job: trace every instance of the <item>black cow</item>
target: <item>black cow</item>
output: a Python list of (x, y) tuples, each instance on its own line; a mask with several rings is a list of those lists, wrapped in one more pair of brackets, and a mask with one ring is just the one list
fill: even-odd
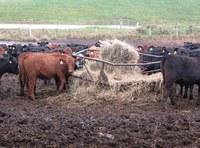
[(196, 43), (188, 42), (184, 42), (184, 47), (188, 48), (188, 49), (192, 50), (200, 48), (200, 43)]
[(18, 71), (18, 64), (17, 60), (11, 57), (2, 57), (4, 58), (0, 58), (0, 78), (4, 75), (2, 74), (9, 73), (16, 74), (20, 73)]
[[(166, 107), (168, 96), (171, 100), (172, 105), (173, 105), (177, 106), (176, 102), (173, 97), (174, 97), (172, 92), (173, 90), (173, 85), (178, 81), (183, 81), (189, 85), (195, 84), (200, 85), (200, 58), (198, 57), (193, 57), (176, 55), (165, 55), (162, 59), (161, 63), (161, 67), (163, 76), (164, 84), (164, 106)], [(198, 98), (197, 101), (197, 105), (200, 105), (200, 86), (199, 88)]]
[(45, 46), (50, 42), (46, 41), (42, 41), (37, 43), (39, 47), (40, 46)]
[[(153, 47), (155, 48), (151, 48), (151, 50), (147, 53), (149, 54), (157, 56), (161, 56), (160, 57), (156, 57), (147, 55), (143, 55), (140, 51), (140, 60), (142, 63), (146, 63), (151, 62), (161, 61), (162, 57), (166, 54), (176, 54), (178, 49), (176, 48), (172, 49), (174, 48), (160, 47)], [(161, 63), (156, 63), (158, 64), (152, 64), (144, 66), (144, 72), (148, 74), (156, 73), (152, 70), (157, 70), (161, 69), (160, 64)], [(146, 53), (145, 51), (144, 53)], [(151, 72), (152, 71), (154, 72)]]

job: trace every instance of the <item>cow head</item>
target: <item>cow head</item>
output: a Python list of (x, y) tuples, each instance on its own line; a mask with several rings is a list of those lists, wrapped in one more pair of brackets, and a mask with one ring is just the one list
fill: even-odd
[(75, 63), (78, 61), (83, 60), (80, 58), (74, 58), (71, 56), (66, 56), (68, 57), (59, 59), (59, 61), (60, 65), (64, 65), (67, 66), (68, 70), (68, 74), (70, 74), (70, 75), (74, 72), (75, 68)]
[(42, 41), (37, 43), (39, 47), (40, 46), (45, 46), (50, 42), (46, 41)]
[(6, 63), (8, 70), (7, 69), (8, 73), (17, 74), (19, 73), (18, 68), (18, 63), (16, 59), (12, 57), (9, 57), (7, 60), (7, 65)]
[(163, 47), (163, 53), (165, 54), (172, 55), (177, 54), (178, 48), (173, 48), (175, 49), (171, 48)]

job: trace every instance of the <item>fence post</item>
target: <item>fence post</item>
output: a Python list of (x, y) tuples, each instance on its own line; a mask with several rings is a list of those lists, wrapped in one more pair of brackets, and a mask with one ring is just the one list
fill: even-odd
[(179, 35), (179, 30), (180, 29), (176, 28), (176, 36), (178, 39)]
[(122, 27), (122, 21), (120, 21), (120, 30)]
[(151, 28), (149, 28), (148, 30), (149, 32), (150, 37), (152, 34)]
[(139, 26), (139, 22), (136, 23), (136, 28), (140, 27)]
[(29, 23), (29, 37), (33, 37), (32, 36), (31, 23), (30, 25)]

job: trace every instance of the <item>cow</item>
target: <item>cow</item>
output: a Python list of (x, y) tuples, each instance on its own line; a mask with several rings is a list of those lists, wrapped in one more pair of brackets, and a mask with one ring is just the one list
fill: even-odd
[(45, 79), (49, 79), (54, 78), (56, 82), (58, 92), (62, 91), (64, 86), (70, 75), (74, 72), (74, 68), (75, 62), (80, 59), (75, 59), (71, 56), (65, 54), (55, 53), (51, 54), (47, 53), (34, 53), (26, 52), (28, 53), (24, 53), (19, 56), (19, 67), (20, 73), (19, 77), (20, 83), (20, 95), (24, 95), (24, 86), (26, 82), (27, 84), (28, 94), (29, 98), (33, 99), (34, 101), (35, 97), (34, 91), (35, 89), (35, 85), (37, 78)]
[(148, 52), (152, 49), (150, 48), (155, 48), (152, 44), (151, 46), (145, 45), (138, 45), (137, 49), (138, 47), (138, 51), (144, 52)]
[(0, 57), (4, 57), (4, 53), (5, 49), (4, 48), (0, 46)]
[[(168, 96), (170, 98), (171, 102), (171, 104), (176, 106), (177, 108), (177, 104), (175, 100), (174, 101), (173, 90), (173, 85), (178, 81), (183, 81), (189, 85), (195, 84), (200, 85), (200, 58), (198, 57), (193, 57), (177, 55), (166, 55), (162, 58), (161, 63), (161, 67), (163, 78), (164, 89), (164, 93), (163, 100), (165, 109), (166, 108)], [(200, 105), (200, 88), (199, 86), (198, 93), (198, 98), (196, 104), (199, 105)]]
[(18, 71), (18, 63), (16, 59), (12, 57), (1, 57), (0, 60), (0, 78), (6, 73), (16, 74), (16, 76), (19, 72)]
[(56, 49), (61, 47), (61, 45), (60, 44), (50, 43), (45, 46), (50, 50)]
[[(176, 54), (177, 52), (177, 48), (161, 47), (157, 47), (155, 49), (155, 47), (153, 48), (147, 53), (153, 55), (151, 56), (143, 54), (144, 53), (146, 52), (140, 52), (140, 62), (145, 63), (152, 62), (161, 61), (162, 57), (166, 54)], [(161, 63), (156, 63), (158, 64), (152, 64), (143, 66), (144, 70), (144, 73), (146, 73), (150, 75), (151, 74), (155, 73), (154, 70), (158, 70), (161, 69), (160, 64)], [(156, 56), (158, 57), (155, 57)]]
[(184, 46), (182, 46), (191, 50), (197, 49), (200, 48), (200, 43), (196, 43), (188, 42), (184, 42)]
[(42, 42), (37, 42), (38, 46), (45, 46), (50, 43), (47, 41), (40, 41)]

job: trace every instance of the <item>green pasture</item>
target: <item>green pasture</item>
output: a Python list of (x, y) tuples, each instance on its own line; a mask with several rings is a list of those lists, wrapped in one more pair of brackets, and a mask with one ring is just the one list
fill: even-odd
[(47, 23), (88, 24), (98, 23), (99, 24), (115, 24), (121, 21), (124, 23), (137, 22), (135, 21), (146, 23), (144, 22), (149, 22), (163, 24), (173, 24), (177, 25), (182, 24), (198, 24), (200, 21), (199, 9), (200, 7), (200, 0), (122, 0), (81, 0), (0, 0), (0, 23)]

